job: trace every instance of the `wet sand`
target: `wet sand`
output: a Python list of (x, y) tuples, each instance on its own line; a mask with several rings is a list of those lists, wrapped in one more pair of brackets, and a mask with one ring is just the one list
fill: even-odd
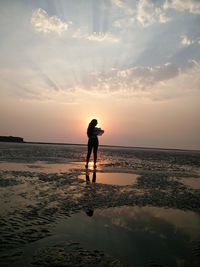
[(0, 143), (0, 236), (1, 240), (0, 253), (0, 266), (164, 266), (199, 266), (200, 252), (200, 153), (193, 151), (147, 150), (143, 149), (107, 148), (99, 147), (99, 164), (95, 173), (91, 166), (88, 172), (84, 167), (84, 162), (86, 151), (86, 147), (69, 146), (18, 144), (12, 144)]

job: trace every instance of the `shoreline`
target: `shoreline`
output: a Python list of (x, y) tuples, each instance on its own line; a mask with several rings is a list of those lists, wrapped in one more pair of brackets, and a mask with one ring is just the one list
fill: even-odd
[[(186, 152), (200, 152), (200, 150), (196, 149), (188, 149), (174, 148), (170, 148), (152, 147), (144, 147), (132, 146), (114, 145), (98, 145), (101, 147), (119, 148), (132, 149), (149, 150), (169, 151)], [(14, 142), (13, 141), (11, 142), (0, 141), (0, 143), (11, 143), (28, 144), (33, 144), (50, 145), (58, 145), (75, 146), (87, 146), (87, 144), (83, 144), (69, 143), (64, 143), (48, 142), (32, 141)]]

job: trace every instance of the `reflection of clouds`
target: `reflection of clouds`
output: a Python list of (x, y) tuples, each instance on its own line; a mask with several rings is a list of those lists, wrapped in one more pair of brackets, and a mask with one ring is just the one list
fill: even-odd
[(110, 208), (101, 212), (100, 211), (100, 215), (105, 217), (110, 218), (112, 224), (121, 227), (130, 231), (135, 231), (140, 230), (153, 233), (155, 232), (154, 225), (157, 220), (156, 224), (158, 228), (159, 222), (161, 227), (162, 221), (164, 221), (187, 234), (193, 239), (200, 237), (200, 216), (194, 212), (188, 211), (187, 212), (180, 210), (171, 209), (167, 209), (152, 207), (123, 207), (121, 208)]

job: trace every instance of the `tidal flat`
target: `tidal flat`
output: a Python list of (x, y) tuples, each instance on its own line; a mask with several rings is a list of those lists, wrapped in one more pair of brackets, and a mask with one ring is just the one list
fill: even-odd
[(98, 168), (94, 171), (91, 164), (88, 170), (85, 169), (86, 146), (70, 145), (60, 145), (0, 143), (0, 266), (27, 267), (39, 266), (58, 267), (64, 266), (69, 267), (87, 266), (102, 267), (141, 267), (145, 266), (176, 267), (194, 267), (199, 266), (200, 260), (200, 151), (193, 151), (108, 147), (100, 146), (98, 154)]

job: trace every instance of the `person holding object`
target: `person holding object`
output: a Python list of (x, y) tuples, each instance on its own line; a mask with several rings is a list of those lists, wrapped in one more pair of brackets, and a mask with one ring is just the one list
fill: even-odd
[(87, 129), (88, 143), (88, 148), (86, 160), (86, 164), (85, 167), (88, 168), (88, 165), (90, 158), (92, 150), (93, 150), (94, 162), (94, 168), (96, 168), (97, 157), (98, 145), (99, 145), (98, 136), (101, 136), (104, 132), (105, 131), (100, 128), (97, 128), (96, 126), (98, 123), (96, 119), (93, 119), (89, 124)]

